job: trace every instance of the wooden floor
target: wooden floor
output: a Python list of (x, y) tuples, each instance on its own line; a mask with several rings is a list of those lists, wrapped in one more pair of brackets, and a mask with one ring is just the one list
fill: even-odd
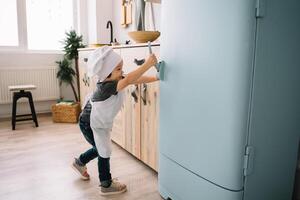
[(116, 196), (106, 197), (99, 196), (99, 186), (97, 167), (97, 160), (90, 162), (87, 166), (92, 179), (88, 181), (82, 181), (70, 166), (74, 158), (89, 147), (88, 143), (84, 139), (79, 130), (77, 124), (67, 124), (53, 123), (50, 116), (38, 116), (40, 127), (35, 128), (30, 121), (17, 123), (15, 132), (11, 130), (10, 121), (4, 121), (0, 122), (0, 199), (7, 200), (80, 200), (91, 200), (112, 199), (133, 200), (137, 199), (150, 200), (162, 200), (157, 190), (157, 173), (156, 173), (115, 144), (113, 146), (113, 154), (111, 158), (111, 170), (113, 177), (117, 177), (121, 181), (128, 185), (128, 192)]

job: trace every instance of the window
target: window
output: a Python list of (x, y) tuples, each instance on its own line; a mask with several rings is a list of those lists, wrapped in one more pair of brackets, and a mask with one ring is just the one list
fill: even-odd
[(0, 34), (0, 46), (17, 46), (19, 45), (18, 30), (17, 11), (17, 7), (16, 0), (0, 0), (0, 25), (1, 29)]
[(7, 49), (34, 50), (61, 50), (63, 46), (61, 42), (65, 37), (65, 32), (75, 28), (74, 25), (74, 7), (77, 5), (72, 5), (77, 1), (73, 0), (0, 0), (0, 49)]
[(35, 50), (55, 50), (62, 49), (61, 41), (65, 38), (65, 32), (69, 30), (74, 28), (73, 23), (73, 0), (26, 0), (27, 29), (28, 45), (28, 49)]

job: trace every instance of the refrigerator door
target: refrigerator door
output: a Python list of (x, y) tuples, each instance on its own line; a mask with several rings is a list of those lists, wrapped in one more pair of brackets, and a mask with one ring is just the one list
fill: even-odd
[(260, 6), (261, 14), (257, 21), (257, 40), (256, 55), (254, 71), (253, 100), (251, 112), (249, 144), (253, 149), (253, 172), (246, 176), (245, 187), (245, 200), (288, 200), (292, 199), (293, 186), (296, 169), (298, 144), (300, 135), (300, 62), (299, 54), (300, 50), (300, 1), (290, 0), (283, 1), (279, 0), (268, 1), (264, 0)]
[[(249, 106), (255, 27), (255, 0), (242, 1), (238, 0), (228, 0), (224, 1), (214, 0), (163, 0), (162, 5), (162, 16), (161, 59), (165, 61), (165, 80), (160, 82), (160, 127), (159, 134), (160, 164), (159, 178), (160, 186), (173, 193), (177, 193), (175, 185), (182, 184), (180, 179), (181, 175), (177, 173), (177, 180), (172, 177), (174, 187), (166, 180), (171, 179), (168, 175), (166, 163), (171, 162), (179, 166), (183, 173), (188, 172), (196, 179), (200, 179), (212, 187), (239, 193), (243, 190), (243, 156), (246, 143), (248, 112)], [(191, 187), (197, 187), (190, 179)], [(189, 189), (185, 188), (183, 192), (187, 193)]]

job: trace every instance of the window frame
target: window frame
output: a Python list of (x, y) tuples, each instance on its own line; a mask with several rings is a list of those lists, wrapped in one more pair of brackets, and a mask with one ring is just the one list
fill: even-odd
[[(18, 35), (18, 39), (19, 45), (17, 46), (1, 46), (0, 44), (0, 53), (2, 52), (21, 53), (19, 52), (26, 53), (47, 54), (51, 53), (55, 53), (55, 54), (59, 53), (63, 53), (63, 51), (61, 50), (34, 50), (28, 49), (27, 25), (26, 6), (26, 0), (16, 0), (17, 12), (17, 19)], [(77, 7), (77, 0), (73, 0), (73, 26), (76, 32), (77, 30), (78, 32), (78, 28)]]

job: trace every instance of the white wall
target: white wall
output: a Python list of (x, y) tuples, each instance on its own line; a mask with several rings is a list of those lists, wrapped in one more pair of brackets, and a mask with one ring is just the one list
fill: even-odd
[[(0, 51), (0, 67), (20, 67), (25, 66), (23, 67), (30, 66), (36, 67), (47, 66), (52, 66), (56, 65), (55, 61), (62, 59), (62, 54), (58, 53), (35, 53), (13, 52), (6, 52)], [(43, 102), (35, 102), (35, 108), (37, 113), (50, 112), (51, 105), (56, 101), (45, 101)], [(11, 116), (11, 103), (9, 104), (0, 104), (0, 118), (7, 117)], [(62, 95), (63, 93), (64, 98), (69, 99), (74, 99), (73, 94), (70, 88), (67, 88), (63, 85), (60, 89)], [(18, 114), (24, 114), (30, 111), (27, 103), (20, 103), (17, 108)]]
[[(132, 31), (136, 30), (135, 19), (135, 7), (133, 3), (133, 12), (132, 17), (133, 23), (129, 25), (129, 26), (125, 28), (121, 26), (121, 10), (122, 0), (113, 0), (113, 16), (114, 34), (114, 38), (115, 38), (122, 44), (124, 44), (126, 40), (131, 40), (131, 42), (135, 42), (131, 39), (130, 39), (127, 33), (131, 31)], [(156, 30), (160, 31), (160, 8), (161, 4), (153, 4), (154, 17), (156, 26)], [(146, 30), (151, 30), (153, 29), (151, 25), (151, 16), (149, 10), (149, 5), (150, 4), (146, 3), (145, 21), (146, 26)]]
[[(115, 37), (120, 44), (125, 44), (125, 40), (131, 40), (133, 42), (126, 33), (136, 30), (135, 19), (135, 7), (133, 3), (133, 7), (132, 20), (134, 22), (125, 28), (121, 26), (121, 10), (122, 0), (79, 0), (79, 9), (79, 28), (78, 26), (79, 33), (83, 34), (83, 37), (86, 44), (104, 43), (106, 44), (110, 42), (110, 30), (106, 28), (106, 24), (108, 20), (112, 21), (113, 25), (113, 40)], [(153, 6), (154, 18), (156, 30), (160, 31), (160, 4), (152, 4)], [(150, 4), (146, 2), (145, 22), (146, 26), (146, 30), (153, 30), (152, 22), (152, 18), (150, 12)]]
[[(136, 30), (135, 19), (135, 7), (133, 3), (133, 7), (132, 20), (134, 22), (125, 28), (121, 26), (121, 10), (122, 0), (78, 0), (79, 8), (79, 26), (78, 30), (83, 36), (84, 40), (87, 44), (104, 43), (106, 44), (110, 42), (110, 30), (106, 28), (106, 24), (108, 20), (112, 21), (114, 34), (112, 39), (116, 38), (121, 44), (125, 44), (125, 40), (131, 40), (127, 34), (128, 32)], [(160, 31), (160, 4), (153, 4), (154, 19), (156, 30)], [(145, 22), (146, 26), (146, 30), (153, 30), (152, 22), (152, 18), (150, 12), (150, 4), (146, 2)]]
[(88, 31), (87, 29), (88, 36), (87, 36), (89, 45), (90, 44), (103, 43), (109, 43), (110, 39), (110, 34), (109, 29), (106, 29), (106, 22), (112, 19), (112, 1), (110, 0), (88, 0), (86, 2), (87, 4), (86, 8), (87, 10), (86, 15), (87, 21), (87, 25)]

